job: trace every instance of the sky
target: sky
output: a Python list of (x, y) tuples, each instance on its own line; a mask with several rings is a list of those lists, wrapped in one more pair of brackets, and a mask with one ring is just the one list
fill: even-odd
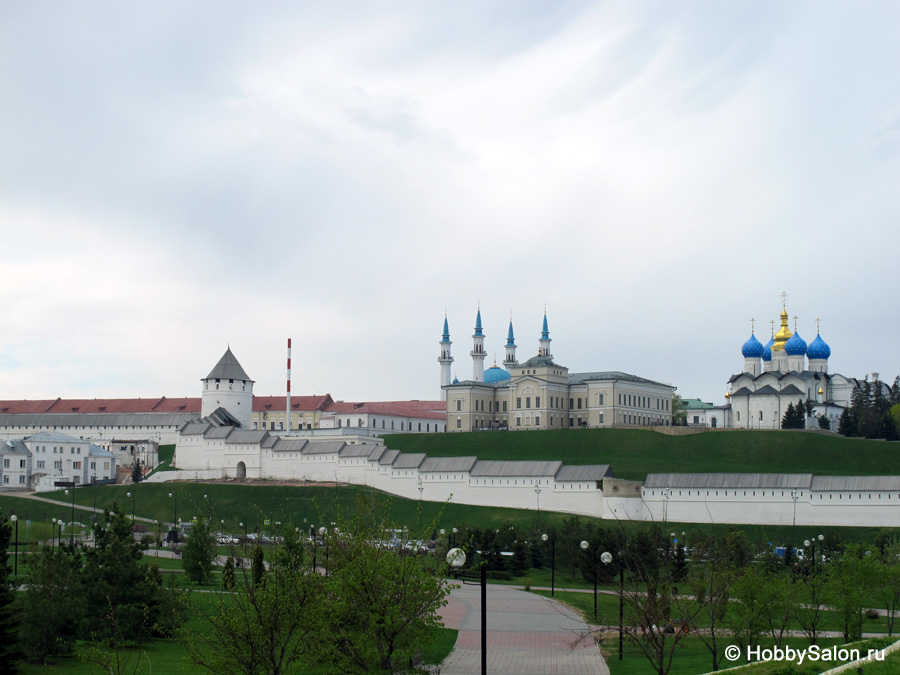
[(263, 395), (283, 394), (287, 337), (293, 338), (292, 394), (325, 394), (346, 401), (439, 399), (439, 341), (446, 312), (453, 343), (453, 375), (469, 380), (475, 311), (481, 306), (488, 366), (502, 360), (510, 315), (521, 361), (536, 354), (545, 307), (555, 361), (573, 372), (619, 370), (675, 385), (680, 395), (723, 404), (727, 378), (744, 369), (740, 349), (752, 330), (765, 343), (786, 291), (786, 309), (807, 343), (816, 336), (816, 318), (832, 351), (829, 369), (856, 378), (876, 371), (888, 382), (900, 373), (900, 227), (900, 2), (819, 2), (537, 2), (56, 2), (0, 0), (0, 399), (199, 396), (201, 380), (229, 346)]

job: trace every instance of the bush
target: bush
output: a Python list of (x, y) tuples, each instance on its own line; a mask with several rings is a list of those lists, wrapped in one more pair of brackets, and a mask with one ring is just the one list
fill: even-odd
[(501, 580), (511, 580), (512, 576), (509, 572), (501, 570), (488, 570), (486, 575), (488, 579)]
[(865, 618), (872, 620), (876, 620), (880, 617), (878, 610), (873, 608), (870, 608), (865, 611)]

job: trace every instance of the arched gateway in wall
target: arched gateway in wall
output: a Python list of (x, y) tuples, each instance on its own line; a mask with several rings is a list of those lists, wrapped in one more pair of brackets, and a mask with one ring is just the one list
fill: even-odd
[(242, 461), (237, 463), (236, 470), (236, 478), (242, 479), (246, 478), (246, 464)]

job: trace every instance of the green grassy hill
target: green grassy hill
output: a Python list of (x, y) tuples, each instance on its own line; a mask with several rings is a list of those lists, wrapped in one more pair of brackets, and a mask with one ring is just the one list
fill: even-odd
[(391, 435), (383, 437), (387, 446), (405, 452), (424, 452), (431, 456), (476, 456), (482, 459), (515, 460), (560, 460), (567, 464), (610, 464), (617, 477), (642, 481), (648, 473), (671, 472), (750, 472), (811, 473), (823, 475), (900, 475), (900, 443), (854, 439), (815, 432), (791, 431), (722, 431), (673, 436), (646, 430), (618, 429), (573, 430), (517, 432), (491, 432)]

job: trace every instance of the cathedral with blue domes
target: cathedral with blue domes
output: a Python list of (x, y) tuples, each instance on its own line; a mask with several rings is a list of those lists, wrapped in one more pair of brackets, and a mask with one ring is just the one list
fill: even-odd
[(526, 430), (626, 426), (672, 426), (672, 403), (675, 387), (619, 371), (599, 371), (570, 373), (567, 367), (556, 364), (550, 350), (551, 340), (546, 311), (543, 317), (537, 354), (519, 363), (512, 319), (509, 323), (502, 367), (495, 362), (490, 368), (484, 369), (486, 336), (479, 307), (476, 315), (470, 355), (472, 359), (472, 377), (468, 379), (451, 378), (452, 357), (449, 324), (445, 315), (439, 354), (441, 395), (447, 406), (447, 431), (502, 430)]
[(850, 405), (853, 392), (861, 386), (863, 381), (836, 373), (829, 373), (828, 364), (832, 350), (822, 337), (817, 326), (816, 336), (808, 345), (797, 329), (797, 317), (794, 317), (794, 331), (789, 328), (789, 318), (783, 293), (779, 328), (776, 332), (772, 321), (772, 334), (765, 346), (759, 341), (751, 325), (751, 335), (741, 348), (744, 364), (742, 373), (730, 376), (725, 404), (707, 411), (707, 426), (752, 429), (779, 429), (789, 403), (797, 407), (798, 402), (812, 410), (806, 421), (807, 428), (819, 428), (818, 419), (823, 416), (827, 419), (831, 430), (837, 431), (840, 414)]

